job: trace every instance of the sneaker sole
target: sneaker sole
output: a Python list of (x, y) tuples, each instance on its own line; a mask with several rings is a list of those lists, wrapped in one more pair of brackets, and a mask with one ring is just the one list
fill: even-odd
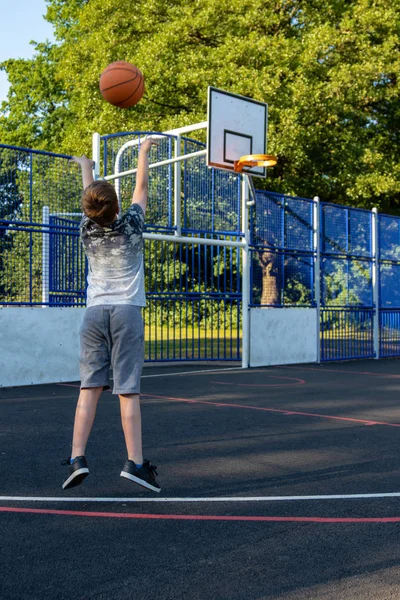
[(70, 476), (62, 485), (62, 489), (68, 489), (76, 486), (80, 484), (89, 474), (89, 469), (87, 468), (82, 468), (77, 470), (72, 474)]
[(147, 482), (124, 471), (120, 472), (120, 476), (128, 479), (140, 485), (141, 486), (151, 490), (155, 492), (160, 493), (161, 489), (153, 486)]

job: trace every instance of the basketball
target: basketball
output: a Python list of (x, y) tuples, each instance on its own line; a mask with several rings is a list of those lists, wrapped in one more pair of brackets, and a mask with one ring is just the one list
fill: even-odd
[(100, 91), (104, 99), (111, 104), (120, 108), (128, 108), (137, 104), (143, 96), (144, 90), (144, 78), (142, 72), (134, 65), (124, 61), (117, 61), (108, 65), (101, 74), (99, 83)]

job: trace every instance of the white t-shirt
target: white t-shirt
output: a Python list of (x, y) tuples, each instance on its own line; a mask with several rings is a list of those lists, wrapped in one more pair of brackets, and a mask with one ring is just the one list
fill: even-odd
[(80, 225), (80, 235), (89, 262), (87, 301), (87, 307), (98, 305), (110, 305), (126, 304), (140, 306), (146, 306), (144, 285), (143, 246), (144, 213), (139, 204), (132, 204), (127, 212), (106, 227), (102, 227), (84, 216)]

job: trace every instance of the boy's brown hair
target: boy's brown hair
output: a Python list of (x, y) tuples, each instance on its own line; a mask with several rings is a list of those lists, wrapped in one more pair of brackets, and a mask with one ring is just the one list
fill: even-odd
[(100, 226), (105, 226), (112, 223), (119, 209), (118, 200), (114, 187), (108, 182), (99, 180), (91, 183), (83, 192), (81, 202), (83, 211), (85, 215)]

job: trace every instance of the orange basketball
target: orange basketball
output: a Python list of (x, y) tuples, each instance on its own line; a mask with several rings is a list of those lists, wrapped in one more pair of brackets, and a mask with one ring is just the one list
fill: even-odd
[(99, 84), (101, 94), (106, 101), (120, 108), (128, 108), (138, 103), (142, 97), (144, 92), (144, 78), (142, 73), (136, 66), (124, 61), (119, 61), (109, 64), (101, 74)]

